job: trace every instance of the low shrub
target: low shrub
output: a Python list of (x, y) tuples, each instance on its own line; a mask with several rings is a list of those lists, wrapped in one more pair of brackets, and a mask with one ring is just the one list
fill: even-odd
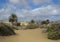
[(39, 25), (34, 23), (32, 23), (28, 25), (25, 27), (28, 29), (34, 29), (39, 27)]
[(52, 32), (49, 32), (48, 35), (48, 39), (57, 40), (59, 39), (59, 33), (56, 31)]
[(20, 23), (17, 23), (17, 26), (21, 26)]
[(52, 26), (48, 28), (48, 39), (51, 39), (56, 40), (60, 39), (60, 33), (58, 27), (58, 25), (52, 24), (54, 25), (50, 25)]
[(16, 34), (12, 28), (2, 23), (0, 23), (0, 35), (2, 36), (6, 36), (15, 35)]

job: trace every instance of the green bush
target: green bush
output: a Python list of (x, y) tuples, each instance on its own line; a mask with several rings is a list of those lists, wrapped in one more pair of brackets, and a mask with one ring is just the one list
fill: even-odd
[(52, 39), (55, 40), (60, 39), (60, 33), (57, 25), (53, 24), (55, 25), (52, 25), (52, 26), (48, 28), (48, 39)]
[(0, 23), (0, 35), (2, 36), (6, 36), (15, 35), (16, 34), (12, 28), (2, 23)]
[(48, 19), (46, 20), (41, 22), (42, 26), (44, 24), (49, 24), (50, 22)]
[(59, 34), (56, 30), (55, 32), (49, 32), (48, 35), (48, 39), (56, 40), (59, 39)]
[(17, 23), (17, 26), (21, 26), (21, 24), (19, 23)]
[(30, 29), (34, 29), (39, 27), (38, 24), (32, 23), (26, 26), (28, 27), (25, 28)]
[(31, 20), (31, 23), (35, 23), (35, 21), (33, 20)]

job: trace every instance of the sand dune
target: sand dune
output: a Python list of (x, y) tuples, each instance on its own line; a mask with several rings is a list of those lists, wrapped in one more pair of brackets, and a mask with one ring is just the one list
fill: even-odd
[(14, 36), (4, 37), (0, 37), (0, 42), (60, 42), (60, 40), (51, 40), (47, 39), (45, 34), (41, 32), (43, 31), (42, 30), (38, 28), (39, 29), (34, 29), (26, 30), (22, 30), (14, 31), (18, 34)]

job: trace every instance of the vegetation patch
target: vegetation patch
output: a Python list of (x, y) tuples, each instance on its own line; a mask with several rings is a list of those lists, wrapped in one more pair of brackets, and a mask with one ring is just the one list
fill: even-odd
[(56, 40), (60, 39), (60, 28), (59, 30), (60, 26), (57, 24), (52, 24), (51, 27), (48, 28), (48, 39)]
[(34, 29), (39, 27), (38, 24), (30, 23), (32, 24), (27, 25), (26, 28), (29, 29)]
[(13, 28), (10, 27), (10, 26), (3, 24), (5, 23), (0, 23), (0, 36), (6, 36), (15, 35), (16, 34), (13, 29)]

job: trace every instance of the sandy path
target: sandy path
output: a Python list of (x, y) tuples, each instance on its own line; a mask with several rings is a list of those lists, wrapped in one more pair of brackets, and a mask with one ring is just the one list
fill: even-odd
[(45, 36), (44, 33), (43, 34), (41, 29), (33, 29), (31, 30), (20, 30), (16, 31), (17, 35), (8, 37), (0, 38), (0, 42), (60, 42), (60, 40), (50, 40), (46, 38), (46, 34)]

